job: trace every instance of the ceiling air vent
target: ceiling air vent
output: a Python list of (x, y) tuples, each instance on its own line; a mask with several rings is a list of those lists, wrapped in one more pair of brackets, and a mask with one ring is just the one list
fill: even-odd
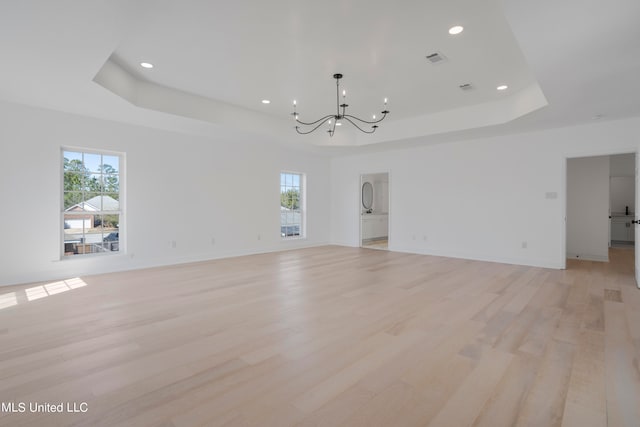
[(435, 64), (443, 62), (447, 59), (446, 58), (442, 53), (436, 52), (426, 56), (426, 59), (430, 61), (433, 64)]
[(469, 91), (474, 89), (474, 86), (470, 83), (467, 83), (459, 85), (459, 88), (463, 91)]

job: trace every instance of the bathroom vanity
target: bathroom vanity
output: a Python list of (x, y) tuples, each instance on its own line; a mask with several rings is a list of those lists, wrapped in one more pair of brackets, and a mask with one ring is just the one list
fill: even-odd
[(362, 239), (365, 240), (387, 238), (388, 234), (388, 214), (364, 213), (362, 215)]
[(611, 241), (628, 242), (633, 242), (635, 239), (635, 230), (634, 226), (631, 221), (635, 219), (633, 215), (626, 215), (623, 213), (615, 214), (617, 213), (612, 213), (611, 218)]

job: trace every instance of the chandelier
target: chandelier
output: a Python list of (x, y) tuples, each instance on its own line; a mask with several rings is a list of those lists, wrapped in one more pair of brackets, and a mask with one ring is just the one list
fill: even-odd
[[(308, 134), (313, 132), (322, 126), (326, 122), (329, 126), (328, 132), (331, 138), (335, 131), (336, 126), (341, 126), (343, 120), (350, 123), (362, 132), (369, 134), (374, 133), (378, 127), (377, 124), (383, 120), (389, 112), (386, 108), (387, 102), (387, 98), (384, 99), (384, 109), (381, 113), (382, 117), (376, 120), (375, 114), (372, 120), (365, 120), (346, 113), (347, 104), (346, 103), (346, 90), (342, 91), (343, 101), (340, 105), (340, 88), (340, 80), (344, 75), (337, 73), (332, 76), (336, 81), (336, 113), (327, 115), (313, 122), (304, 122), (299, 119), (299, 114), (296, 109), (296, 100), (293, 101), (293, 114), (296, 123), (303, 126), (295, 126), (296, 131), (300, 134)], [(371, 130), (365, 130), (360, 126), (371, 125)]]

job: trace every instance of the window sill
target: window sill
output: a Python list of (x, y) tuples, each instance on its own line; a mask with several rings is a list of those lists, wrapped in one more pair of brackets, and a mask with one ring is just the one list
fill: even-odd
[(110, 257), (127, 257), (127, 253), (122, 252), (118, 251), (119, 252), (109, 252), (99, 253), (87, 254), (67, 255), (63, 255), (58, 261), (63, 261), (61, 262), (72, 260), (93, 259), (97, 258)]

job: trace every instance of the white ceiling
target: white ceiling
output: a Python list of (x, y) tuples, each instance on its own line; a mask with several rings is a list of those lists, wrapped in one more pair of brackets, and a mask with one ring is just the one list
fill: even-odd
[[(376, 0), (327, 0), (320, 2), (247, 0), (232, 2), (196, 0), (169, 1), (81, 0), (26, 0), (0, 3), (0, 48), (3, 53), (0, 81), (0, 99), (86, 115), (190, 133), (237, 136), (248, 134), (297, 145), (393, 146), (407, 140), (432, 141), (570, 125), (589, 121), (598, 114), (605, 120), (640, 115), (640, 25), (640, 3), (636, 0), (535, 0), (433, 0), (393, 2)], [(350, 113), (368, 118), (382, 109), (382, 99), (388, 96), (391, 113), (375, 135), (364, 135), (342, 127), (331, 140), (325, 132), (307, 136), (296, 135), (290, 115), (293, 98), (304, 121), (335, 112), (335, 71), (345, 74), (341, 86), (347, 90)], [(429, 63), (424, 56), (438, 50), (449, 59), (438, 66)], [(455, 37), (447, 33), (449, 26), (462, 24), (466, 31)], [(457, 86), (471, 82), (476, 89), (465, 93)], [(154, 63), (153, 71), (139, 68), (141, 60)], [(507, 92), (496, 91), (497, 84), (509, 84)], [(268, 106), (260, 103), (264, 98), (272, 100)]]

